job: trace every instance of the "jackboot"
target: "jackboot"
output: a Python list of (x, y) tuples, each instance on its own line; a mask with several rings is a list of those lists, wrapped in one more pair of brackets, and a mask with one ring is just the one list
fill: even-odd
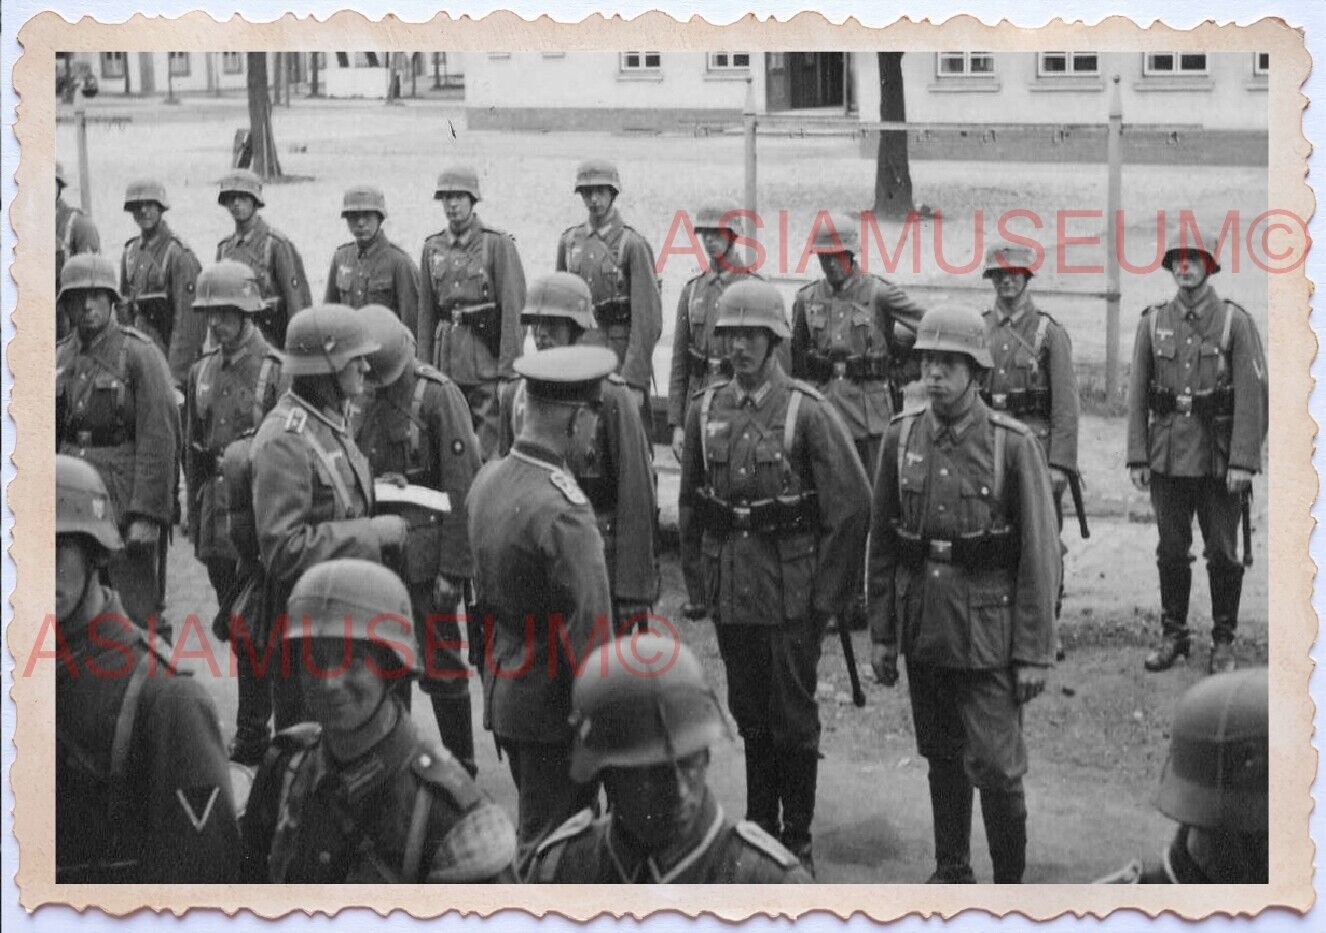
[(470, 697), (466, 695), (453, 698), (433, 696), (429, 698), (438, 724), (442, 744), (462, 765), (472, 778), (477, 775), (477, 765), (475, 757)]
[(818, 754), (815, 750), (796, 749), (780, 749), (778, 753), (779, 762), (778, 773), (779, 778), (778, 789), (782, 805), (783, 829), (781, 840), (784, 846), (799, 859), (809, 874), (814, 877), (811, 827), (815, 810), (818, 768)]
[(774, 838), (780, 838), (782, 834), (779, 816), (778, 757), (770, 739), (763, 737), (747, 737), (745, 745), (746, 795), (747, 800), (746, 819), (757, 824)]
[(931, 759), (929, 766), (929, 786), (932, 808), (936, 869), (926, 883), (955, 884), (977, 883), (970, 865), (970, 834), (973, 792), (960, 760)]
[(1021, 884), (1025, 868), (1026, 832), (1026, 809), (1024, 791), (1020, 785), (1011, 790), (981, 789), (981, 807), (993, 868), (993, 881), (997, 884)]
[(1187, 658), (1190, 652), (1190, 639), (1187, 624), (1192, 572), (1190, 562), (1186, 560), (1180, 562), (1158, 562), (1161, 594), (1162, 622), (1162, 641), (1146, 658), (1144, 664), (1146, 670), (1153, 672), (1165, 671), (1173, 667), (1179, 657)]

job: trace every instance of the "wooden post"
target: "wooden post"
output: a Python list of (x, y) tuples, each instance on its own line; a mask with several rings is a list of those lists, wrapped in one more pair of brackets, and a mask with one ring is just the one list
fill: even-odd
[(744, 208), (754, 214), (757, 210), (757, 122), (752, 76), (746, 76), (746, 97), (743, 113), (743, 119), (745, 143), (744, 182)]
[(79, 185), (80, 208), (86, 216), (91, 217), (92, 211), (90, 175), (88, 152), (87, 123), (87, 116), (85, 107), (80, 101), (76, 106)]
[(1107, 181), (1107, 245), (1105, 269), (1106, 273), (1106, 393), (1107, 405), (1113, 405), (1119, 392), (1120, 374), (1120, 271), (1118, 237), (1119, 233), (1118, 214), (1121, 208), (1122, 132), (1122, 111), (1119, 74), (1113, 75), (1108, 120), (1107, 151), (1108, 176)]

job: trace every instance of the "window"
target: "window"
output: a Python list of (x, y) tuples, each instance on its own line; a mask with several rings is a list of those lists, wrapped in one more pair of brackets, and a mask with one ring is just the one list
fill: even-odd
[(386, 63), (376, 52), (355, 52), (354, 68), (372, 68), (385, 67)]
[(1144, 62), (1144, 75), (1151, 76), (1206, 75), (1208, 70), (1207, 53), (1179, 52), (1146, 52)]
[(652, 52), (643, 51), (620, 52), (620, 67), (622, 71), (633, 71), (658, 70), (661, 66), (661, 53), (656, 51)]
[(713, 70), (744, 70), (750, 68), (750, 52), (713, 52), (708, 54), (708, 69)]
[(1269, 52), (1257, 52), (1253, 54), (1253, 75), (1264, 76), (1269, 75)]
[(1095, 76), (1099, 74), (1099, 60), (1097, 52), (1077, 52), (1058, 51), (1038, 53), (1038, 75), (1042, 77), (1052, 77), (1078, 75)]
[(953, 52), (937, 52), (937, 74), (941, 77), (982, 77), (994, 75), (994, 58), (991, 52)]
[(176, 77), (187, 76), (190, 74), (190, 53), (186, 52), (168, 52), (169, 74)]
[(101, 78), (121, 78), (125, 77), (126, 57), (126, 52), (101, 52), (100, 57)]
[(232, 75), (242, 74), (244, 70), (244, 57), (243, 53), (237, 52), (222, 52), (222, 62), (223, 74)]

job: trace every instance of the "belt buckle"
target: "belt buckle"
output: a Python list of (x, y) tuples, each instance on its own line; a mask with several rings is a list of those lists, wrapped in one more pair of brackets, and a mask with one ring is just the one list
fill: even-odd
[(952, 559), (953, 542), (951, 540), (939, 539), (930, 539), (928, 545), (929, 559), (933, 561), (945, 563), (950, 563)]
[(708, 357), (705, 362), (707, 371), (710, 375), (720, 373), (723, 360), (721, 357)]
[(1193, 395), (1189, 394), (1177, 394), (1174, 396), (1175, 402), (1175, 409), (1176, 413), (1186, 416), (1192, 415), (1193, 407)]
[(845, 378), (847, 373), (847, 364), (845, 360), (837, 360), (832, 363), (832, 377), (836, 379)]
[(751, 508), (746, 506), (732, 506), (731, 511), (733, 527), (739, 530), (749, 530), (751, 519)]
[(1008, 399), (1007, 393), (994, 393), (991, 397), (991, 407), (996, 410), (1003, 411), (1007, 409)]

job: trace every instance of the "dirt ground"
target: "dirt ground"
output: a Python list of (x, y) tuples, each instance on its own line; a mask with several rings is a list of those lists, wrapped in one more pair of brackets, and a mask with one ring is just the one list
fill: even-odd
[[(1174, 702), (1204, 671), (1210, 621), (1207, 585), (1199, 560), (1194, 576), (1193, 621), (1199, 632), (1194, 660), (1165, 675), (1146, 674), (1140, 663), (1158, 628), (1154, 529), (1144, 497), (1131, 492), (1122, 463), (1123, 421), (1090, 416), (1083, 421), (1081, 451), (1093, 537), (1083, 542), (1069, 521), (1064, 637), (1069, 657), (1053, 671), (1048, 692), (1027, 707), (1029, 842), (1027, 881), (1089, 881), (1137, 856), (1155, 856), (1173, 828), (1153, 807)], [(483, 218), (516, 234), (529, 278), (551, 270), (557, 235), (582, 215), (571, 181), (576, 161), (591, 154), (615, 158), (622, 164), (624, 215), (660, 249), (672, 214), (714, 194), (736, 194), (741, 187), (741, 139), (560, 134), (468, 133), (462, 111), (450, 103), (299, 102), (274, 116), (283, 168), (309, 180), (268, 187), (266, 217), (297, 242), (319, 295), (333, 247), (349, 238), (338, 216), (342, 190), (369, 178), (387, 190), (389, 235), (412, 254), (444, 221), (430, 197), (436, 172), (453, 159), (475, 163), (484, 181)], [(823, 751), (815, 831), (819, 879), (826, 882), (915, 882), (929, 875), (932, 853), (925, 763), (916, 755), (904, 682), (892, 691), (872, 683), (866, 633), (853, 637), (869, 704), (854, 708), (838, 641), (826, 638), (819, 674)], [(247, 121), (240, 101), (188, 99), (178, 108), (163, 108), (158, 101), (97, 100), (92, 110), (131, 116), (129, 124), (90, 128), (93, 210), (108, 255), (135, 231), (119, 204), (125, 182), (148, 171), (160, 174), (172, 196), (171, 225), (207, 261), (229, 228), (228, 216), (215, 204), (215, 181), (227, 170), (232, 132)], [(958, 220), (945, 230), (945, 256), (955, 264), (971, 256), (971, 210), (981, 206), (989, 219), (1014, 206), (1037, 211), (1100, 207), (1105, 193), (1101, 166), (915, 163), (916, 201), (940, 207)], [(874, 166), (849, 139), (760, 139), (760, 203), (790, 210), (790, 231), (804, 230), (815, 208), (861, 207), (868, 201)], [(1258, 213), (1267, 202), (1263, 169), (1146, 169), (1124, 170), (1126, 211), (1192, 207), (1204, 229), (1217, 230), (1226, 209)], [(177, 643), (183, 664), (209, 683), (227, 740), (234, 729), (235, 689), (224, 651), (205, 631), (216, 606), (204, 572), (182, 540), (171, 550), (166, 614), (179, 630), (191, 612), (202, 621)], [(1243, 663), (1266, 663), (1267, 624), (1265, 483), (1258, 478), (1254, 564), (1245, 585), (1238, 654)], [(1080, 366), (1099, 364), (1104, 358), (1104, 314), (1099, 302), (1043, 301), (1072, 332)], [(1126, 361), (1138, 310), (1173, 290), (1169, 277), (1164, 272), (1123, 278), (1123, 356)], [(710, 780), (728, 813), (742, 815), (744, 774), (739, 742), (716, 749)], [(477, 680), (473, 685), (481, 785), (514, 813), (514, 788), (479, 724)], [(1247, 261), (1241, 272), (1216, 279), (1219, 292), (1240, 301), (1265, 325), (1266, 279)], [(723, 695), (725, 684), (710, 623), (676, 623)], [(684, 257), (664, 269), (665, 330), (670, 334), (677, 293), (695, 267)], [(678, 620), (683, 599), (676, 553), (667, 553), (661, 615)], [(659, 449), (664, 519), (675, 505), (675, 473)], [(973, 854), (978, 877), (990, 878), (980, 819), (973, 819)], [(1100, 288), (1101, 282), (1050, 273), (1037, 280), (1042, 287)], [(56, 144), (67, 168), (76, 164), (73, 126), (60, 124)], [(922, 272), (898, 271), (900, 284), (943, 281), (928, 255)], [(431, 712), (421, 696), (414, 713), (426, 733), (436, 735)], [(1140, 262), (1148, 245), (1141, 240), (1128, 254)], [(220, 659), (220, 677), (208, 670), (207, 655)], [(666, 337), (655, 360), (662, 366), (668, 354)]]

